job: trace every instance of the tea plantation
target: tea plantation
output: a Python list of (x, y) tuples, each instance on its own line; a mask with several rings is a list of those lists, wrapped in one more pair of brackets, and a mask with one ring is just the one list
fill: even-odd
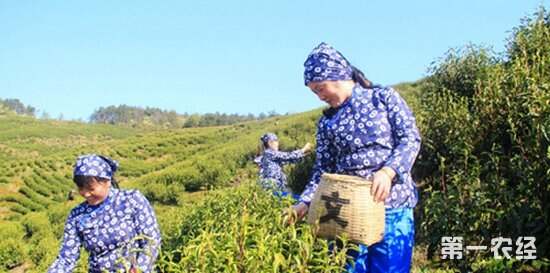
[[(344, 239), (331, 251), (327, 241), (314, 236), (313, 227), (302, 223), (285, 225), (291, 200), (275, 198), (255, 186), (256, 168), (252, 161), (258, 150), (258, 137), (265, 132), (275, 132), (280, 138), (283, 150), (296, 149), (308, 141), (314, 143), (316, 121), (321, 114), (320, 110), (218, 127), (175, 129), (142, 129), (61, 121), (49, 121), (20, 116), (0, 107), (0, 272), (45, 272), (57, 254), (66, 216), (83, 199), (76, 194), (74, 200), (67, 200), (74, 187), (71, 179), (72, 165), (78, 154), (100, 153), (121, 161), (117, 176), (122, 188), (138, 188), (153, 203), (163, 234), (162, 250), (157, 265), (159, 272), (342, 272), (346, 261), (345, 250), (355, 247)], [(541, 8), (513, 29), (504, 52), (495, 53), (491, 49), (472, 45), (450, 50), (430, 67), (428, 76), (416, 82), (396, 85), (413, 110), (423, 138), (421, 151), (413, 171), (420, 191), (420, 202), (415, 209), (416, 237), (413, 272), (549, 272), (550, 265), (550, 14)], [(495, 259), (491, 250), (492, 240), (498, 237), (517, 239), (528, 236), (536, 237), (536, 259), (517, 259), (518, 245), (512, 245), (512, 259)], [(465, 245), (488, 246), (486, 251), (465, 252), (462, 259), (442, 259), (441, 240), (445, 236), (462, 237)], [(292, 188), (300, 192), (309, 174), (314, 157), (310, 156), (304, 162), (286, 169)], [(76, 272), (86, 272), (86, 255), (83, 250)]]

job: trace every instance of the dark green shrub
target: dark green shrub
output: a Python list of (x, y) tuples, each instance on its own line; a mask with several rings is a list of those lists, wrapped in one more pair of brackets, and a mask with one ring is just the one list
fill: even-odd
[(25, 237), (30, 240), (35, 242), (52, 234), (52, 229), (48, 217), (45, 213), (41, 212), (34, 212), (28, 214), (23, 217), (22, 222), (23, 227), (25, 232)]
[(55, 260), (60, 248), (58, 240), (51, 234), (50, 235), (40, 239), (33, 243), (30, 248), (29, 252), (29, 256), (32, 262), (36, 265), (35, 270), (42, 272), (46, 272), (48, 268)]
[[(421, 183), (421, 202), (418, 212), (419, 240), (428, 244), (428, 257), (437, 256), (442, 236), (463, 236), (465, 244), (490, 246), (491, 239), (500, 236), (516, 239), (521, 236), (536, 236), (537, 256), (544, 257), (550, 256), (550, 190), (548, 179), (550, 172), (549, 144), (550, 118), (550, 26), (549, 14), (542, 8), (534, 16), (523, 21), (520, 27), (515, 29), (507, 47), (508, 51), (499, 58), (489, 55), (487, 50), (471, 47), (463, 51), (451, 52), (438, 63), (422, 86), (419, 112), (419, 124), (423, 137), (423, 144), (420, 156), (415, 167), (415, 175)], [(462, 271), (472, 271), (474, 262), (479, 259), (492, 259), (492, 251), (470, 254), (463, 260), (456, 260), (452, 263)], [(521, 267), (535, 266), (533, 261), (523, 261), (510, 267), (502, 267), (499, 263), (485, 264), (479, 261), (475, 272), (488, 272), (485, 270), (515, 270)]]
[(23, 240), (24, 232), (20, 226), (15, 222), (2, 222), (0, 225), (0, 238), (2, 238), (0, 241), (0, 271), (4, 270), (8, 270), (22, 264), (25, 260), (26, 256), (26, 251)]
[(177, 205), (178, 200), (178, 196), (184, 192), (185, 188), (180, 184), (168, 184), (168, 185), (156, 183), (150, 183), (145, 185), (142, 189), (143, 193), (150, 202), (159, 202), (166, 205)]
[(315, 154), (313, 151), (312, 153), (304, 158), (304, 159), (288, 169), (290, 169), (288, 177), (288, 185), (291, 189), (293, 193), (297, 193), (298, 194), (302, 193), (310, 179), (312, 174), (312, 170), (315, 160)]
[(20, 240), (15, 239), (11, 238), (6, 238), (0, 241), (0, 269), (8, 270), (13, 268), (23, 263), (26, 256), (25, 252), (24, 243)]
[(249, 181), (228, 191), (213, 194), (195, 206), (185, 211), (178, 230), (165, 238), (163, 252), (158, 263), (161, 272), (341, 272), (346, 261), (345, 250), (351, 246), (344, 241), (342, 248), (337, 248), (334, 252), (328, 251), (328, 244), (326, 240), (315, 238), (310, 225), (302, 224), (288, 226), (282, 213), (290, 204), (290, 200), (281, 200), (273, 197), (256, 186), (250, 186)]

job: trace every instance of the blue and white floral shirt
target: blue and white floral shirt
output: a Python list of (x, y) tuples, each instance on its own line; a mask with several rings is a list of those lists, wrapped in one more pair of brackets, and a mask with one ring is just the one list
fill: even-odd
[(316, 190), (322, 174), (326, 172), (333, 173), (352, 175), (368, 178), (375, 172), (385, 166), (390, 167), (396, 172), (389, 195), (385, 202), (386, 208), (414, 207), (419, 199), (416, 187), (411, 175), (411, 170), (420, 148), (420, 137), (413, 114), (399, 94), (390, 87), (382, 87), (378, 86), (366, 89), (357, 84), (353, 90), (352, 96), (337, 108), (328, 108), (318, 122), (317, 135), (316, 161), (314, 167), (312, 177), (301, 196), (300, 201), (309, 204)]
[(287, 192), (287, 180), (282, 168), (282, 164), (295, 163), (305, 156), (301, 149), (290, 152), (277, 151), (269, 148), (264, 151), (262, 156), (258, 158), (260, 169), (259, 174), (261, 183), (263, 188), (276, 191), (280, 191)]
[[(123, 263), (127, 265), (131, 264), (143, 272), (151, 272), (159, 250), (161, 238), (156, 218), (153, 209), (145, 197), (138, 190), (119, 190), (111, 187), (107, 198), (100, 205), (89, 205), (85, 202), (74, 208), (70, 213), (66, 222), (62, 246), (57, 258), (48, 270), (49, 273), (66, 272), (72, 272), (79, 258), (81, 245), (90, 253), (88, 262), (89, 272), (115, 272), (124, 267)], [(145, 236), (149, 239), (136, 239), (136, 236)]]

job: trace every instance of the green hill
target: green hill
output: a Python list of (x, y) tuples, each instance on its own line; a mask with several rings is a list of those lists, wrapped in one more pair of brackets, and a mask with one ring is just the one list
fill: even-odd
[(71, 180), (72, 165), (77, 155), (88, 153), (101, 153), (112, 157), (120, 161), (121, 167), (117, 177), (124, 185), (128, 184), (144, 189), (152, 198), (167, 202), (171, 198), (161, 196), (160, 189), (165, 186), (181, 191), (193, 191), (227, 185), (238, 169), (244, 168), (257, 151), (259, 136), (266, 131), (273, 131), (281, 135), (284, 144), (290, 147), (305, 142), (306, 138), (311, 142), (314, 132), (314, 124), (318, 111), (292, 116), (274, 118), (260, 122), (250, 122), (230, 126), (150, 131), (106, 125), (92, 125), (75, 122), (47, 121), (12, 115), (0, 116), (0, 170), (0, 197), (4, 210), (0, 215), (4, 218), (16, 217), (30, 211), (39, 211), (49, 207), (54, 201), (58, 202), (64, 200), (69, 191), (73, 186)]

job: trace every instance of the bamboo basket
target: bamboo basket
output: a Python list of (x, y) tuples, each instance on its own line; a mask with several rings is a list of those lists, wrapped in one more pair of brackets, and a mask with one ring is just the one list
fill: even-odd
[(372, 181), (359, 177), (355, 176), (332, 174), (324, 173), (322, 177), (311, 203), (308, 215), (307, 222), (314, 225), (318, 224), (317, 235), (324, 238), (333, 239), (344, 234), (353, 242), (369, 245), (373, 244), (382, 240), (385, 226), (385, 210), (383, 202), (375, 202), (370, 192), (371, 191)]

